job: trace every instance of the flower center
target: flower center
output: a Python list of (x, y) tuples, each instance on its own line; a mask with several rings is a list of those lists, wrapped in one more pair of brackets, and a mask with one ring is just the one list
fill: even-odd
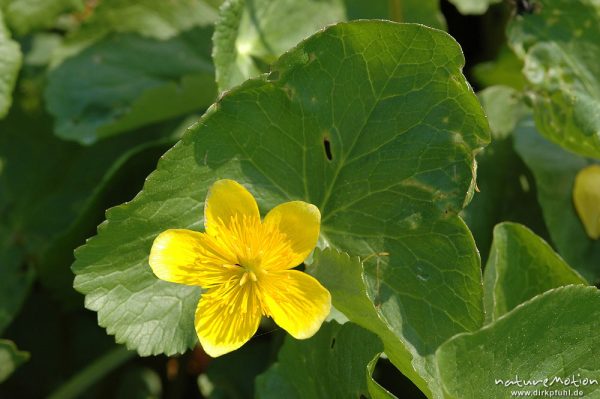
[(237, 268), (241, 269), (241, 276), (239, 282), (239, 286), (244, 286), (248, 281), (257, 283), (258, 279), (257, 275), (260, 275), (263, 271), (258, 268), (250, 266), (246, 266), (239, 263), (234, 264), (236, 265), (229, 265)]
[(239, 285), (242, 286), (247, 282), (250, 280), (250, 281), (255, 282), (257, 281), (257, 277), (255, 273), (252, 271), (246, 270), (243, 274), (241, 278), (240, 277)]

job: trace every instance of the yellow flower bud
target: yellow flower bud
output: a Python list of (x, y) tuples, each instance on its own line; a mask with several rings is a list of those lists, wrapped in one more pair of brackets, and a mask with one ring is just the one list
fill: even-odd
[(583, 169), (577, 174), (574, 185), (573, 192), (573, 198), (576, 210), (588, 236), (593, 239), (600, 239), (600, 164), (594, 164)]

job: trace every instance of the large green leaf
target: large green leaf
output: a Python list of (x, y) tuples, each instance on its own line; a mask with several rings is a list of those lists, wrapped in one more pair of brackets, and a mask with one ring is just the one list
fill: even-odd
[(19, 44), (11, 39), (10, 34), (4, 24), (2, 11), (0, 8), (0, 119), (6, 115), (12, 103), (12, 94), (22, 62), (22, 56)]
[(574, 2), (570, 0), (536, 0), (535, 12), (516, 17), (509, 27), (509, 42), (517, 54), (525, 63), (524, 73), (531, 86), (536, 125), (541, 133), (551, 140), (570, 150), (585, 156), (600, 158), (600, 74), (600, 47), (597, 42), (600, 35), (600, 0), (584, 0)]
[[(577, 389), (583, 391), (586, 398), (600, 398), (600, 386), (597, 381), (600, 370), (600, 357), (597, 352), (600, 345), (600, 293), (595, 287), (567, 286), (548, 291), (517, 307), (502, 317), (477, 332), (458, 335), (440, 347), (436, 355), (447, 398), (465, 399), (502, 398), (514, 397), (511, 392), (520, 391)], [(536, 386), (504, 386), (505, 381), (518, 379), (522, 381), (531, 380), (538, 381), (548, 378), (548, 385), (556, 377), (581, 381), (586, 378), (596, 380), (595, 384), (584, 386), (556, 382), (546, 389), (539, 381)], [(527, 395), (537, 396), (531, 392)], [(555, 392), (555, 396), (562, 395)]]
[(84, 0), (42, 0), (0, 0), (0, 8), (4, 8), (8, 25), (21, 35), (28, 33), (33, 30), (43, 28), (49, 28), (55, 23), (58, 16), (63, 13), (78, 10), (82, 10), (84, 6)]
[(534, 174), (539, 201), (542, 207), (544, 218), (554, 245), (556, 245), (559, 254), (566, 260), (568, 264), (580, 273), (589, 281), (594, 284), (600, 281), (600, 241), (590, 239), (587, 235), (574, 207), (572, 196), (573, 186), (576, 174), (583, 168), (593, 162), (585, 158), (571, 153), (541, 137), (537, 132), (532, 119), (526, 119), (518, 125), (515, 135), (515, 148), (524, 161)]
[(222, 6), (213, 39), (214, 45), (213, 57), (216, 69), (217, 83), (221, 91), (227, 90), (268, 70), (268, 66), (300, 40), (332, 23), (356, 19), (387, 19), (403, 22), (421, 23), (436, 28), (445, 29), (445, 20), (439, 8), (439, 0), (394, 0), (384, 1), (352, 0), (227, 0)]
[(17, 368), (23, 363), (29, 359), (29, 353), (21, 351), (19, 351), (13, 342), (5, 339), (0, 339), (0, 383), (7, 379), (14, 371)]
[(340, 325), (335, 322), (330, 322), (323, 325), (319, 332), (309, 340), (301, 341), (288, 336), (279, 354), (278, 362), (257, 378), (256, 397), (263, 399), (284, 397), (292, 399), (347, 398), (367, 397), (369, 393), (368, 381), (371, 377), (370, 363), (381, 354), (383, 347), (376, 335), (351, 323)]
[(487, 125), (480, 106), (461, 72), (464, 60), (458, 44), (447, 34), (419, 25), (374, 21), (337, 24), (309, 38), (275, 64), (272, 75), (247, 82), (221, 98), (202, 119), (160, 162), (157, 170), (147, 180), (143, 190), (133, 201), (107, 211), (107, 220), (99, 229), (99, 234), (76, 252), (75, 288), (86, 295), (86, 307), (98, 311), (99, 324), (142, 355), (181, 352), (197, 343), (193, 326), (193, 314), (201, 290), (157, 280), (147, 265), (148, 254), (154, 237), (167, 228), (201, 229), (204, 200), (208, 188), (218, 178), (232, 178), (246, 185), (256, 197), (263, 212), (286, 200), (301, 199), (317, 205), (322, 213), (321, 240), (361, 258), (386, 252), (386, 256), (370, 257), (365, 266), (365, 283), (381, 317), (408, 337), (415, 350), (424, 356), (433, 354), (438, 345), (456, 333), (477, 329), (483, 322), (480, 263), (471, 234), (457, 215), (467, 201), (473, 186), (473, 153), (488, 141)]
[(484, 277), (484, 301), (486, 312), (486, 320), (493, 321), (527, 300), (550, 289), (566, 285), (577, 284), (587, 285), (586, 281), (563, 260), (546, 242), (524, 226), (516, 223), (501, 223), (494, 228), (494, 239), (489, 260), (486, 265)]
[(216, 97), (213, 69), (210, 59), (210, 39), (212, 30), (208, 28), (195, 28), (166, 41), (160, 41), (131, 34), (118, 34), (109, 36), (63, 62), (50, 73), (48, 86), (45, 93), (49, 110), (56, 119), (55, 131), (60, 137), (86, 144), (138, 127), (187, 113), (204, 110)]

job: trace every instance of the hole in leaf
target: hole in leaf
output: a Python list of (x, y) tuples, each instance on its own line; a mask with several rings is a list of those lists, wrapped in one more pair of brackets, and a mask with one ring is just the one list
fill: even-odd
[(324, 137), (323, 139), (323, 143), (326, 156), (329, 161), (331, 161), (333, 158), (331, 148), (331, 143), (328, 137)]
[(334, 337), (331, 342), (330, 348), (333, 349), (335, 345), (336, 340), (335, 339)]

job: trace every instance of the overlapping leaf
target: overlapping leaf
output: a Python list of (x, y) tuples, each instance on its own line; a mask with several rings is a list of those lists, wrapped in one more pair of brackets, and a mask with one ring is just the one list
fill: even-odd
[(92, 36), (97, 37), (111, 32), (128, 33), (136, 33), (146, 37), (164, 40), (170, 39), (185, 31), (210, 25), (216, 21), (218, 0), (171, 0), (167, 2), (160, 0), (102, 0), (90, 11), (89, 16), (84, 20), (77, 37)]
[(575, 2), (568, 0), (535, 0), (534, 5), (534, 12), (517, 16), (509, 27), (509, 42), (517, 54), (525, 63), (524, 73), (532, 88), (531, 97), (533, 102), (536, 125), (543, 135), (567, 149), (589, 157), (600, 158), (600, 74), (600, 48), (597, 41), (600, 36), (600, 2), (596, 0), (584, 0)]
[(45, 94), (49, 110), (56, 119), (55, 131), (60, 137), (86, 144), (138, 127), (180, 115), (204, 110), (216, 97), (213, 68), (210, 61), (210, 42), (211, 30), (206, 27), (185, 32), (167, 41), (159, 41), (132, 34), (113, 35), (87, 48), (77, 55), (67, 59), (50, 73), (48, 86)]
[(566, 285), (578, 284), (587, 285), (586, 281), (557, 255), (548, 244), (523, 225), (512, 223), (501, 223), (494, 228), (494, 239), (490, 257), (487, 263), (484, 276), (484, 294), (486, 314), (486, 320), (491, 321), (496, 319), (527, 300), (550, 289)]
[[(378, 310), (368, 292), (363, 275), (364, 271), (360, 259), (330, 248), (323, 251), (316, 250), (313, 263), (307, 266), (307, 271), (319, 280), (331, 292), (333, 305), (351, 321), (377, 334), (383, 343), (386, 355), (395, 366), (424, 392), (431, 394), (431, 390), (425, 380), (428, 376), (419, 363), (423, 360), (418, 358), (416, 364), (412, 362), (413, 356), (408, 350), (401, 331), (396, 330), (379, 316)], [(421, 368), (421, 375), (416, 371), (415, 367)], [(433, 380), (429, 379), (430, 385)]]
[(371, 377), (370, 364), (376, 360), (384, 348), (376, 335), (352, 323), (341, 325), (334, 322), (328, 322), (319, 331), (310, 341), (298, 341), (288, 336), (279, 353), (278, 362), (257, 378), (256, 397), (267, 399), (284, 397), (313, 399), (337, 397), (341, 398), (346, 397), (351, 398), (366, 397), (370, 394), (368, 381)]
[(255, 0), (251, 1), (239, 0), (228, 0), (222, 6), (214, 37), (214, 49), (213, 54), (219, 90), (227, 90), (260, 73), (261, 69), (256, 65), (255, 58), (267, 63), (275, 61), (278, 57), (301, 40), (325, 26), (345, 19), (343, 0), (327, 0), (323, 1), (305, 0)]
[(148, 179), (143, 191), (131, 202), (110, 210), (98, 234), (76, 253), (75, 287), (86, 295), (86, 307), (98, 311), (99, 323), (120, 341), (142, 354), (180, 352), (196, 344), (192, 318), (200, 290), (161, 281), (153, 276), (146, 261), (154, 237), (167, 228), (201, 229), (203, 203), (208, 187), (218, 178), (232, 178), (247, 186), (256, 197), (263, 212), (284, 201), (298, 198), (316, 204), (322, 212), (322, 241), (358, 256), (370, 257), (365, 267), (365, 284), (381, 318), (402, 334), (414, 353), (431, 357), (438, 346), (454, 334), (477, 329), (483, 322), (480, 264), (471, 234), (456, 214), (468, 200), (473, 183), (473, 153), (488, 141), (486, 123), (479, 104), (460, 71), (464, 61), (459, 47), (447, 34), (418, 25), (371, 21), (334, 25), (310, 38), (276, 62), (272, 75), (250, 81), (226, 94), (160, 162), (157, 170)]
[(386, 19), (402, 22), (421, 23), (435, 28), (444, 29), (446, 25), (437, 0), (380, 1), (374, 2), (366, 0), (228, 0), (223, 4), (213, 40), (214, 44), (213, 56), (215, 65), (218, 86), (221, 91), (229, 89), (268, 70), (267, 66), (276, 60), (281, 54), (306, 37), (332, 23), (348, 20), (361, 19)]
[[(548, 291), (517, 307), (505, 315), (477, 332), (458, 335), (441, 346), (436, 354), (446, 399), (469, 399), (513, 397), (511, 391), (530, 391), (527, 395), (537, 396), (532, 391), (543, 390), (564, 392), (565, 388), (581, 390), (586, 398), (596, 398), (600, 396), (598, 377), (600, 370), (600, 357), (597, 352), (600, 344), (600, 293), (595, 287), (567, 286)], [(563, 382), (558, 381), (548, 387), (543, 387), (543, 380), (547, 378), (547, 385), (556, 377), (561, 378)], [(523, 381), (537, 381), (537, 385), (531, 384), (523, 387)], [(520, 386), (509, 382), (520, 380)], [(584, 379), (588, 381), (586, 385), (582, 383)], [(597, 382), (589, 384), (592, 379)]]
[(590, 239), (585, 232), (583, 225), (574, 208), (572, 193), (575, 176), (583, 168), (595, 161), (576, 155), (545, 139), (538, 134), (532, 120), (528, 118), (520, 123), (515, 134), (515, 148), (535, 176), (535, 182), (537, 187), (538, 199), (543, 211), (544, 218), (554, 244), (557, 248), (559, 254), (575, 269), (592, 284), (596, 284), (600, 279), (600, 241)]

